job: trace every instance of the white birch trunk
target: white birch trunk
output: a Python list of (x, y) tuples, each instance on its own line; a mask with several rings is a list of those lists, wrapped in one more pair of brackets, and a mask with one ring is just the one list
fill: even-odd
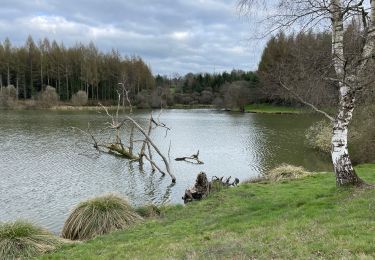
[(338, 114), (333, 124), (333, 129), (332, 148), (331, 153), (333, 165), (336, 176), (336, 183), (338, 186), (359, 185), (363, 182), (357, 175), (354, 169), (349, 155), (348, 146), (348, 127), (352, 119), (353, 112), (355, 107), (355, 94), (360, 84), (360, 78), (369, 60), (374, 52), (375, 46), (375, 28), (374, 24), (375, 18), (375, 1), (371, 1), (371, 19), (367, 37), (360, 59), (359, 63), (354, 65), (352, 69), (353, 73), (349, 74), (347, 68), (345, 68), (344, 43), (343, 44), (344, 32), (342, 6), (341, 0), (331, 0), (332, 26), (332, 44), (333, 62), (336, 74), (339, 81), (339, 107)]

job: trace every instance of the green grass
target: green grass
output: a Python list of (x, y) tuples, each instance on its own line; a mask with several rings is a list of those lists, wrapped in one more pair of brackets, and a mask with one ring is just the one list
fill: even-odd
[[(375, 189), (360, 190), (356, 189), (336, 189), (333, 173), (321, 173), (290, 181), (272, 182), (264, 182), (242, 185), (236, 188), (226, 189), (212, 195), (208, 199), (183, 206), (179, 205), (163, 209), (159, 219), (152, 219), (126, 230), (99, 237), (91, 241), (76, 245), (68, 245), (51, 255), (46, 255), (41, 259), (241, 259), (262, 259), (281, 258), (285, 259), (328, 258), (364, 258), (371, 259), (375, 257)], [(356, 168), (360, 176), (366, 181), (375, 183), (375, 165), (362, 165)]]
[(285, 114), (298, 114), (303, 112), (303, 110), (301, 109), (296, 108), (287, 106), (281, 106), (268, 104), (262, 103), (264, 104), (249, 104), (245, 106), (245, 112), (254, 113), (266, 113)]

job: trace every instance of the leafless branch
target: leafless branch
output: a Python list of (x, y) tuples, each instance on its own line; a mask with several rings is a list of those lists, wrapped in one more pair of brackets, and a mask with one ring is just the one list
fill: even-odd
[(280, 83), (280, 86), (287, 90), (290, 93), (302, 103), (310, 107), (315, 111), (323, 115), (327, 118), (332, 122), (334, 121), (334, 118), (324, 111), (321, 110), (317, 108), (317, 107), (301, 98), (301, 97), (289, 88), (280, 80), (279, 85)]

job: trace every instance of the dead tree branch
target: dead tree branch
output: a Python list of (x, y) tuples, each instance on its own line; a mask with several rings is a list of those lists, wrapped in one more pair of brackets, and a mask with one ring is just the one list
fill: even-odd
[(204, 164), (204, 162), (199, 159), (199, 151), (198, 149), (197, 153), (192, 155), (188, 157), (183, 157), (175, 158), (175, 161), (184, 161), (195, 164)]

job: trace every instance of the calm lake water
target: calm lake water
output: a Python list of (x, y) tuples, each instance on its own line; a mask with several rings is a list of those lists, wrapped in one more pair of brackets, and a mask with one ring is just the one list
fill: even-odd
[[(152, 137), (166, 155), (171, 141), (171, 166), (178, 182), (172, 186), (170, 176), (162, 177), (159, 172), (152, 173), (147, 163), (141, 171), (136, 163), (130, 164), (127, 160), (104, 154), (97, 157), (94, 148), (82, 141), (86, 139), (73, 131), (70, 127), (86, 128), (89, 121), (94, 132), (103, 128), (108, 117), (97, 112), (23, 111), (0, 111), (0, 221), (9, 221), (17, 219), (27, 219), (39, 224), (56, 233), (60, 232), (64, 221), (72, 208), (82, 200), (105, 193), (113, 192), (125, 195), (134, 206), (150, 203), (160, 204), (167, 203), (182, 203), (182, 196), (185, 189), (192, 185), (198, 172), (203, 171), (209, 176), (231, 176), (244, 180), (258, 175), (272, 167), (284, 162), (296, 165), (301, 165), (311, 170), (330, 170), (329, 158), (325, 158), (311, 150), (304, 143), (304, 133), (307, 128), (321, 117), (310, 115), (282, 115), (244, 114), (210, 110), (165, 110), (159, 118), (171, 128), (166, 138), (164, 129), (154, 130)], [(174, 158), (194, 154), (199, 149), (201, 158), (206, 164), (195, 165), (184, 162), (175, 162)], [(144, 127), (151, 111), (140, 111), (133, 115)], [(155, 117), (159, 111), (154, 111)]]

